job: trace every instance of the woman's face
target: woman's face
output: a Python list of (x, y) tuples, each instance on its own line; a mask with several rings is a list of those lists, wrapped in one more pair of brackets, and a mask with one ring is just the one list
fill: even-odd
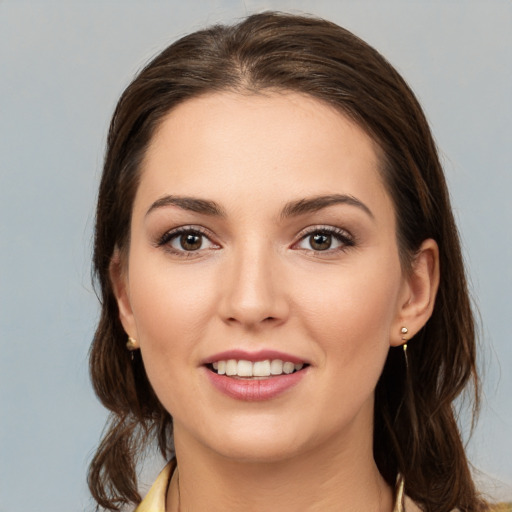
[(379, 161), (374, 143), (360, 128), (333, 109), (312, 98), (293, 93), (254, 95), (218, 93), (183, 102), (164, 119), (147, 152), (134, 204), (128, 258), (116, 287), (123, 324), (128, 334), (138, 340), (148, 377), (159, 399), (173, 417), (177, 442), (187, 439), (220, 454), (239, 459), (273, 460), (295, 456), (329, 441), (348, 444), (372, 435), (373, 393), (391, 343), (399, 343), (402, 307), (410, 288), (402, 274), (396, 242), (394, 209), (378, 171)]

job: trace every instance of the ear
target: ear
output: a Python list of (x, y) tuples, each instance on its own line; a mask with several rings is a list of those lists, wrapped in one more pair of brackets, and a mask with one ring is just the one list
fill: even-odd
[[(426, 324), (432, 313), (439, 284), (440, 275), (439, 264), (439, 251), (437, 243), (432, 239), (427, 239), (421, 245), (414, 258), (409, 274), (405, 276), (399, 298), (397, 316), (393, 325), (389, 343), (393, 346), (402, 345), (405, 341), (410, 339)], [(402, 335), (401, 328), (407, 327), (407, 333)]]
[[(116, 248), (110, 262), (109, 272), (113, 290), (118, 306), (120, 320), (127, 335), (135, 340), (138, 340), (136, 325), (130, 301), (129, 285), (126, 262), (124, 262), (120, 251)], [(133, 348), (138, 348), (138, 341), (137, 346)]]

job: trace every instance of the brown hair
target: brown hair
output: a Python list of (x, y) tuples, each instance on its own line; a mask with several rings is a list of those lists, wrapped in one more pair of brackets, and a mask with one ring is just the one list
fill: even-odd
[(457, 506), (461, 511), (485, 510), (474, 488), (452, 404), (471, 379), (475, 386), (475, 410), (478, 402), (474, 324), (459, 241), (441, 165), (425, 116), (411, 90), (391, 65), (373, 48), (343, 28), (318, 18), (268, 12), (248, 17), (235, 26), (214, 26), (182, 38), (163, 51), (142, 70), (121, 96), (111, 123), (97, 209), (94, 260), (94, 273), (101, 290), (102, 312), (90, 354), (90, 369), (95, 391), (102, 402), (111, 412), (111, 420), (89, 469), (89, 487), (99, 505), (117, 511), (122, 504), (141, 501), (137, 491), (136, 462), (148, 440), (155, 436), (164, 457), (172, 455), (172, 419), (157, 399), (149, 383), (139, 354), (131, 361), (109, 276), (109, 267), (115, 248), (128, 248), (131, 212), (144, 154), (156, 128), (167, 113), (180, 103), (203, 94), (226, 90), (256, 93), (268, 89), (302, 92), (333, 106), (360, 125), (381, 148), (384, 182), (396, 208), (397, 236), (403, 268), (406, 272), (423, 239), (435, 238), (440, 248), (441, 281), (432, 317), (409, 345), (409, 372), (405, 366), (401, 350), (391, 349), (376, 389), (374, 439), (374, 457), (381, 473), (391, 486), (400, 472), (405, 478), (406, 493), (426, 511), (448, 511)]

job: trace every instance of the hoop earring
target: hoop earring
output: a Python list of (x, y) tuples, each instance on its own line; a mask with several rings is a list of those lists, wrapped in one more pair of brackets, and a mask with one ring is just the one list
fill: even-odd
[(407, 326), (406, 328), (405, 326), (401, 328), (402, 337), (402, 341), (404, 341), (404, 343), (402, 344), (406, 366), (407, 370), (409, 366), (407, 352), (407, 339), (405, 336), (408, 332)]

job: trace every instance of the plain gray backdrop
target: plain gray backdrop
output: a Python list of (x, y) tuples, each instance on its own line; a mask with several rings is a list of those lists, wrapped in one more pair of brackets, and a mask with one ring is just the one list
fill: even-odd
[[(350, 29), (381, 51), (406, 78), (424, 106), (442, 155), (471, 276), (473, 295), (482, 315), (482, 359), (485, 397), (481, 420), (468, 448), (472, 461), (483, 473), (504, 483), (504, 492), (512, 493), (512, 346), (510, 332), (512, 303), (512, 2), (508, 0), (454, 1), (336, 1), (332, 0), (260, 1), (222, 0), (200, 1), (87, 1), (35, 2), (0, 0), (0, 497), (0, 512), (67, 512), (93, 509), (85, 483), (86, 469), (107, 415), (94, 397), (87, 374), (87, 354), (99, 308), (90, 283), (90, 264), (95, 195), (100, 173), (107, 126), (117, 98), (137, 70), (151, 57), (181, 35), (217, 21), (232, 21), (247, 14), (269, 8), (318, 14)], [(162, 462), (152, 459), (147, 465), (142, 479), (151, 480)], [(463, 431), (467, 431), (467, 420), (462, 420)]]

